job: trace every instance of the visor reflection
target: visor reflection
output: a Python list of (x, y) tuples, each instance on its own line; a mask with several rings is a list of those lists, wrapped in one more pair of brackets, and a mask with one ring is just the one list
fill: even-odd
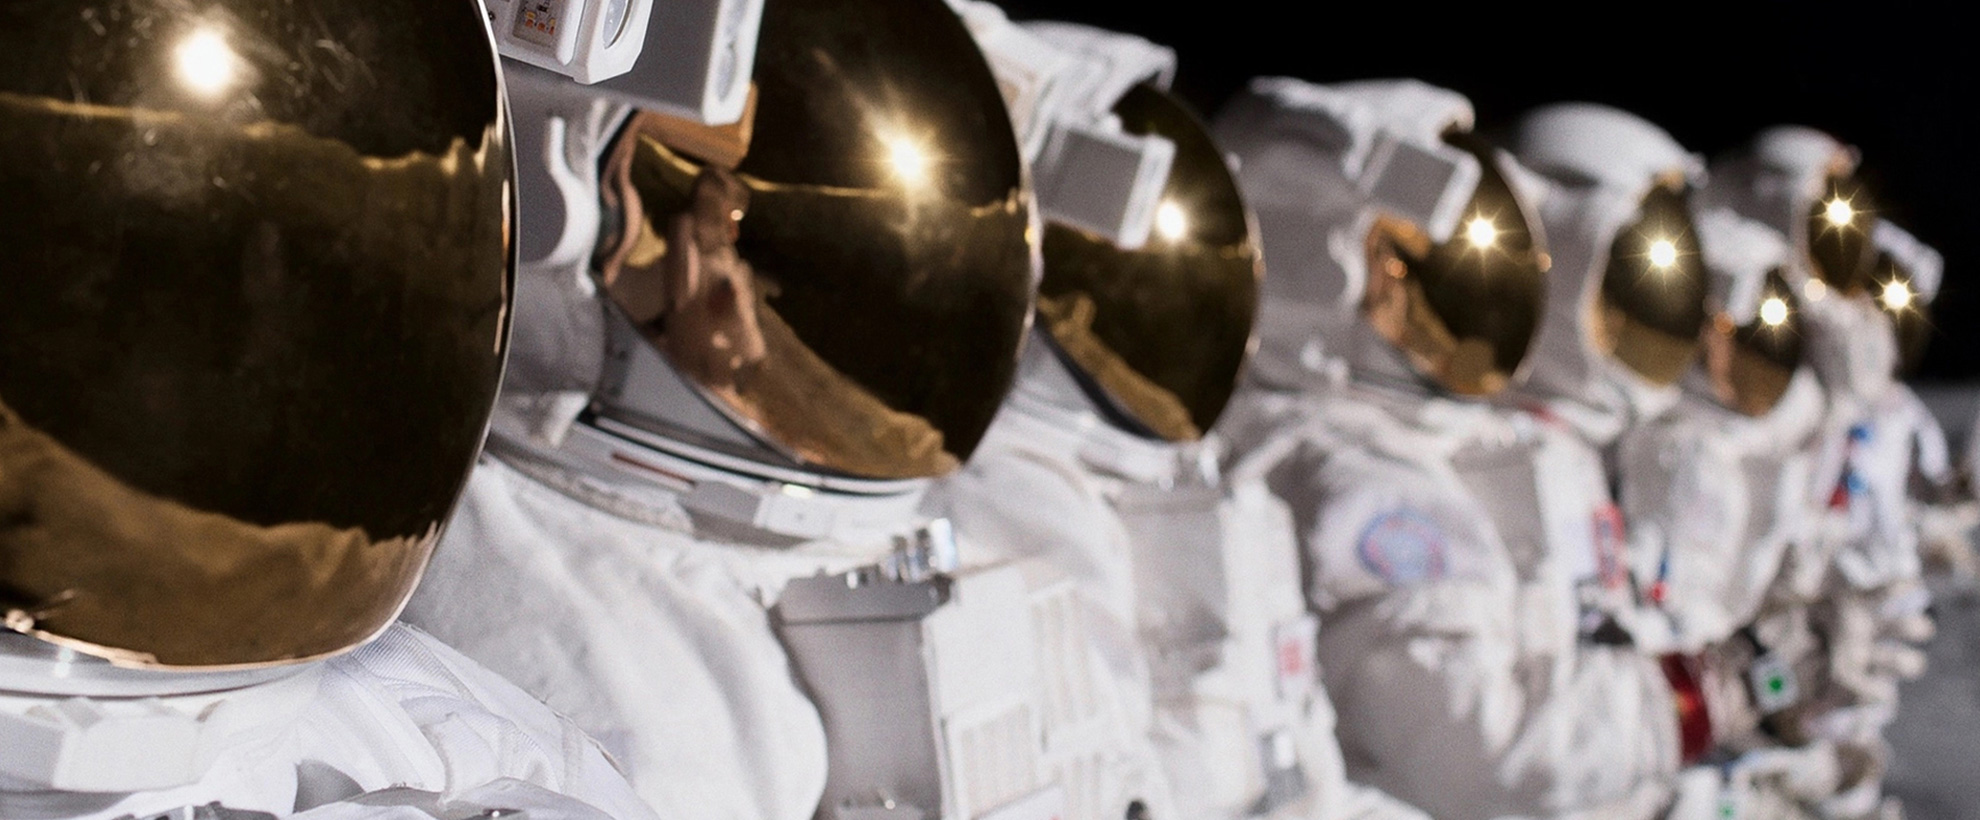
[(1922, 361), (1933, 331), (1928, 306), (1917, 293), (1910, 270), (1886, 253), (1880, 253), (1871, 278), (1876, 290), (1878, 307), (1892, 321), (1899, 352), (1897, 375), (1904, 376), (1915, 372)]
[(387, 627), (409, 595), (474, 460), (494, 399), (507, 334), (509, 163), (494, 56), (478, 6), (462, 2), (311, 3), (305, 15), (285, 5), (218, 1), (197, 28), (170, 28), (171, 15), (130, 13), (124, 4), (83, 3), (0, 31), (0, 242), (9, 252), (0, 309), (0, 604), (6, 627), (128, 666), (215, 668), (284, 664), (350, 650)]
[(1200, 121), (1169, 93), (1145, 84), (1130, 90), (1113, 109), (1129, 133), (1167, 137), (1177, 145), (1175, 159), (1156, 214), (1155, 239), (1140, 249), (1125, 252), (1099, 236), (1056, 223), (1047, 226), (1044, 243), (1045, 272), (1039, 302), (1040, 317), (1053, 342), (1079, 375), (1096, 387), (1103, 404), (1132, 430), (1170, 441), (1195, 440), (1214, 424), (1232, 394), (1251, 339), (1262, 266), (1249, 217), (1228, 166)]
[(1728, 372), (1724, 374), (1721, 392), (1728, 395), (1734, 408), (1750, 416), (1760, 416), (1771, 410), (1785, 393), (1795, 370), (1800, 366), (1804, 352), (1803, 320), (1798, 299), (1779, 268), (1768, 273), (1753, 321), (1732, 330), (1732, 354)]
[(699, 159), (692, 140), (657, 114), (639, 113), (619, 139), (630, 157), (623, 195), (637, 200), (632, 236), (602, 259), (599, 274), (612, 298), (710, 403), (797, 466), (857, 477), (891, 479), (937, 476), (953, 470), (974, 449), (1010, 384), (1031, 307), (1032, 256), (1026, 233), (1030, 216), (1002, 97), (958, 17), (940, 2), (769, 0), (759, 41), (754, 129), (733, 168)]
[(1644, 198), (1635, 221), (1623, 227), (1612, 243), (1600, 300), (1600, 340), (1616, 358), (1650, 382), (1663, 385), (1674, 384), (1698, 354), (1699, 334), (1707, 322), (1707, 279), (1687, 201), (1689, 191), (1680, 184), (1655, 186)]
[(1446, 242), (1413, 253), (1406, 245), (1398, 247), (1413, 297), (1407, 321), (1413, 329), (1398, 341), (1419, 361), (1441, 363), (1432, 374), (1445, 388), (1467, 396), (1498, 393), (1510, 382), (1524, 360), (1541, 316), (1547, 259), (1536, 219), (1509, 186), (1495, 150), (1470, 135), (1453, 135), (1447, 140), (1478, 158), (1482, 172), (1479, 185), (1465, 209), (1459, 232)]
[(1807, 250), (1817, 277), (1830, 288), (1848, 295), (1859, 293), (1872, 286), (1872, 269), (1876, 262), (1876, 251), (1870, 237), (1875, 211), (1870, 197), (1859, 182), (1849, 177), (1835, 177), (1825, 182), (1823, 195), (1811, 204), (1806, 221)]

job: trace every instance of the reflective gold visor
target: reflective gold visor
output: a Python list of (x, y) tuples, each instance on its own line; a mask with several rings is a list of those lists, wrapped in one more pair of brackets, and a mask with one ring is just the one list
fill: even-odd
[(1600, 344), (1639, 375), (1655, 384), (1674, 384), (1698, 354), (1698, 332), (1705, 328), (1706, 267), (1698, 252), (1698, 233), (1692, 223), (1687, 189), (1680, 182), (1654, 187), (1644, 196), (1635, 221), (1623, 227), (1609, 247), (1609, 266), (1602, 276)]
[(858, 477), (894, 479), (941, 475), (968, 458), (1009, 387), (1032, 302), (1033, 258), (1019, 157), (1001, 98), (977, 49), (953, 11), (935, 0), (769, 0), (759, 41), (753, 131), (739, 139), (740, 163), (724, 159), (639, 116), (619, 139), (632, 141), (626, 181), (641, 217), (599, 265), (606, 289), (656, 347), (718, 408), (798, 465)]
[(1915, 372), (1922, 360), (1932, 334), (1928, 304), (1917, 290), (1910, 270), (1887, 253), (1880, 253), (1870, 280), (1871, 294), (1881, 311), (1889, 316), (1894, 325), (1899, 355), (1897, 374), (1902, 376)]
[(1825, 182), (1823, 195), (1810, 205), (1807, 221), (1807, 249), (1817, 276), (1830, 287), (1847, 294), (1859, 293), (1869, 286), (1876, 253), (1869, 233), (1876, 218), (1872, 200), (1859, 182), (1849, 177), (1834, 177)]
[(0, 604), (7, 627), (133, 666), (213, 667), (260, 665), (317, 657), (354, 647), (389, 625), (414, 587), (477, 452), (495, 393), (506, 335), (510, 164), (494, 57), (474, 2), (209, 2), (196, 17), (175, 4), (88, 3), (19, 21), (0, 34), (0, 239), (7, 255), (0, 306)]
[(1734, 408), (1753, 416), (1763, 415), (1778, 403), (1803, 357), (1804, 323), (1798, 298), (1780, 269), (1770, 271), (1763, 287), (1753, 321), (1732, 330), (1732, 355), (1724, 380)]
[(1043, 248), (1046, 269), (1039, 299), (1040, 316), (1060, 351), (1132, 429), (1172, 441), (1196, 440), (1212, 426), (1230, 397), (1249, 345), (1256, 310), (1261, 263), (1250, 221), (1228, 166), (1199, 120), (1169, 93), (1144, 84), (1129, 91), (1113, 109), (1128, 133), (1166, 137), (1176, 143), (1175, 161), (1159, 204), (1154, 232), (1145, 246), (1128, 252), (1100, 236), (1056, 223), (1047, 226)]
[(1524, 359), (1538, 325), (1545, 294), (1544, 275), (1549, 265), (1536, 219), (1512, 190), (1493, 150), (1471, 135), (1455, 134), (1446, 139), (1478, 158), (1482, 172), (1477, 189), (1450, 239), (1421, 253), (1402, 252), (1409, 279), (1421, 290), (1422, 319), (1413, 319), (1412, 324), (1431, 326), (1411, 336), (1436, 339), (1441, 350), (1432, 358), (1447, 362), (1439, 379), (1446, 388), (1465, 394), (1494, 394), (1510, 381)]

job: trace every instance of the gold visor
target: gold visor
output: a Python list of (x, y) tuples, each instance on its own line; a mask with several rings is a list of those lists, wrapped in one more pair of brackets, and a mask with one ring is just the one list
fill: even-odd
[(1699, 335), (1707, 320), (1707, 278), (1688, 204), (1689, 190), (1681, 183), (1659, 184), (1643, 197), (1636, 219), (1620, 230), (1611, 245), (1598, 306), (1597, 343), (1640, 376), (1658, 385), (1674, 384), (1698, 354)]
[(0, 246), (9, 249), (0, 314), (0, 603), (7, 627), (131, 666), (240, 667), (303, 660), (354, 648), (389, 625), (413, 589), (478, 450), (495, 394), (506, 336), (510, 162), (494, 56), (476, 3), (307, 3), (308, 11), (253, 2), (214, 3), (196, 19), (178, 11), (134, 15), (123, 3), (69, 7), (0, 36)]
[(1099, 388), (1103, 401), (1134, 430), (1172, 441), (1196, 440), (1212, 426), (1232, 394), (1250, 343), (1262, 266), (1251, 223), (1229, 168), (1200, 121), (1169, 93), (1145, 84), (1131, 89), (1113, 108), (1128, 133), (1166, 137), (1176, 144), (1175, 160), (1159, 202), (1155, 228), (1146, 246), (1124, 251), (1103, 237), (1057, 223), (1048, 225), (1043, 246), (1045, 270), (1039, 301), (1041, 318), (1055, 344), (1082, 379)]
[(1445, 388), (1465, 395), (1488, 395), (1503, 389), (1516, 374), (1533, 339), (1544, 304), (1546, 271), (1550, 265), (1537, 218), (1509, 185), (1496, 151), (1472, 135), (1453, 133), (1446, 141), (1476, 156), (1483, 173), (1451, 239), (1421, 251), (1399, 248), (1411, 298), (1406, 330), (1398, 341), (1419, 364), (1433, 363), (1429, 374)]
[(1870, 279), (1870, 294), (1879, 308), (1893, 322), (1899, 355), (1896, 374), (1902, 376), (1914, 373), (1922, 361), (1933, 332), (1928, 304), (1918, 291), (1911, 271), (1887, 253), (1880, 253)]
[(1799, 299), (1779, 268), (1768, 273), (1753, 321), (1731, 330), (1731, 354), (1724, 374), (1714, 374), (1720, 385), (1720, 391), (1731, 407), (1751, 416), (1760, 416), (1770, 411), (1785, 393), (1794, 372), (1801, 364), (1804, 346), (1804, 325)]
[(615, 302), (714, 406), (798, 466), (859, 477), (890, 479), (943, 475), (968, 458), (1008, 389), (1031, 308), (1034, 264), (1028, 197), (1003, 102), (977, 49), (953, 11), (936, 0), (769, 0), (758, 45), (753, 124), (731, 135), (732, 152), (712, 151), (655, 115), (636, 115), (614, 154), (628, 157), (623, 184), (637, 219), (601, 258), (598, 274)]
[(1851, 177), (1833, 177), (1825, 182), (1822, 196), (1810, 205), (1806, 223), (1808, 253), (1816, 274), (1828, 286), (1845, 294), (1859, 293), (1871, 285), (1871, 275), (1877, 253), (1869, 233), (1877, 218), (1870, 197), (1860, 182)]

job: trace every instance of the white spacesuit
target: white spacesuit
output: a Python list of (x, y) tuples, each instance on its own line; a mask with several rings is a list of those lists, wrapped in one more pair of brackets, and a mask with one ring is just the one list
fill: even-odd
[[(1162, 89), (1174, 67), (1173, 53), (1133, 37), (1065, 24), (1012, 25), (991, 7), (975, 6), (964, 12), (1013, 96), (1015, 125), (1037, 146), (1041, 209), (1047, 217), (1039, 329), (1023, 360), (1018, 384), (970, 464), (940, 485), (939, 502), (964, 536), (988, 552), (1054, 566), (1077, 580), (1110, 693), (1134, 735), (1116, 754), (1124, 783), (1155, 758), (1175, 797), (1171, 816), (1196, 818), (1418, 816), (1381, 794), (1347, 785), (1333, 734), (1333, 714), (1312, 663), (1315, 621), (1304, 606), (1289, 515), (1253, 470), (1220, 476), (1211, 429), (1227, 402), (1250, 344), (1260, 267), (1254, 230), (1225, 159), (1199, 121)], [(1164, 155), (1160, 177), (1133, 161), (1136, 151)], [(1130, 190), (1120, 206), (1102, 201), (1097, 191)]]
[(1904, 415), (1880, 416), (1876, 405), (1894, 389), (1900, 351), (1891, 320), (1879, 306), (1875, 203), (1855, 176), (1857, 153), (1826, 134), (1805, 127), (1781, 126), (1760, 133), (1750, 146), (1715, 163), (1707, 199), (1781, 231), (1810, 274), (1800, 280), (1808, 329), (1808, 356), (1825, 392), (1825, 408), (1814, 443), (1805, 509), (1813, 522), (1809, 536), (1790, 546), (1787, 577), (1776, 587), (1774, 607), (1805, 623), (1820, 640), (1795, 662), (1804, 698), (1779, 731), (1792, 740), (1832, 744), (1838, 751), (1837, 793), (1819, 802), (1826, 816), (1852, 817), (1896, 810), (1881, 794), (1881, 773), (1889, 753), (1880, 735), (1894, 713), (1897, 679), (1922, 673), (1923, 655), (1907, 644), (1929, 636), (1915, 528), (1906, 505), (1912, 430)]
[(868, 568), (909, 545), (941, 540), (916, 509), (926, 478), (950, 471), (974, 449), (1013, 376), (1036, 280), (1029, 191), (993, 78), (952, 10), (940, 3), (772, 1), (763, 8), (750, 101), (740, 121), (718, 126), (669, 115), (617, 89), (586, 86), (525, 66), (508, 65), (524, 167), (515, 346), (486, 457), (477, 467), (448, 540), (474, 549), (442, 550), (406, 617), (515, 681), (589, 729), (624, 767), (640, 796), (666, 816), (790, 820), (946, 811), (912, 794), (829, 792), (842, 754), (890, 752), (833, 745), (834, 697), (863, 690), (807, 692), (814, 683), (786, 649), (771, 610), (792, 581)]
[[(1659, 128), (1632, 115), (1604, 106), (1577, 103), (1548, 106), (1523, 116), (1512, 131), (1510, 148), (1523, 164), (1551, 180), (1538, 204), (1553, 260), (1545, 319), (1536, 339), (1533, 364), (1514, 395), (1569, 436), (1545, 439), (1531, 488), (1508, 493), (1504, 481), (1479, 482), (1483, 494), (1506, 523), (1524, 512), (1518, 492), (1531, 492), (1541, 513), (1556, 508), (1569, 510), (1567, 525), (1547, 527), (1548, 551), (1581, 568), (1570, 580), (1580, 589), (1584, 619), (1618, 618), (1641, 650), (1654, 654), (1669, 650), (1671, 637), (1665, 620), (1640, 610), (1661, 575), (1656, 555), (1629, 549), (1629, 524), (1609, 495), (1620, 482), (1612, 466), (1616, 444), (1631, 430), (1658, 417), (1678, 400), (1677, 380), (1696, 359), (1700, 333), (1706, 322), (1706, 280), (1690, 209), (1691, 188), (1702, 174), (1702, 164)], [(1546, 461), (1546, 451), (1559, 448), (1569, 453)]]
[[(1870, 400), (1865, 420), (1851, 431), (1845, 482), (1854, 477), (1861, 489), (1851, 489), (1851, 524), (1867, 517), (1868, 522), (1836, 556), (1837, 569), (1851, 589), (1868, 593), (1861, 605), (1837, 609), (1837, 644), (1866, 646), (1863, 662), (1837, 665), (1838, 682), (1865, 701), (1895, 705), (1898, 680), (1914, 678), (1923, 673), (1925, 657), (1914, 645), (1930, 638), (1934, 628), (1925, 610), (1931, 599), (1923, 581), (1927, 521), (1936, 525), (1930, 539), (1960, 552), (1970, 551), (1957, 511), (1938, 519), (1925, 516), (1924, 497), (1945, 496), (1950, 473), (1943, 430), (1911, 388), (1895, 378)], [(1872, 228), (1872, 246), (1877, 256), (1866, 287), (1886, 322), (1875, 330), (1889, 336), (1899, 355), (1893, 373), (1900, 376), (1916, 366), (1931, 332), (1926, 313), (1935, 294), (1943, 263), (1937, 253), (1885, 219)]]
[[(1889, 389), (1897, 362), (1895, 339), (1866, 289), (1875, 255), (1869, 236), (1876, 217), (1867, 196), (1852, 176), (1857, 160), (1854, 150), (1815, 130), (1785, 125), (1761, 133), (1749, 148), (1716, 161), (1705, 199), (1708, 205), (1728, 208), (1783, 233), (1808, 270), (1794, 283), (1802, 289), (1809, 332), (1808, 359), (1822, 381), (1827, 405), (1812, 467), (1809, 506), (1818, 519), (1817, 535), (1796, 551), (1794, 589), (1805, 600), (1816, 599), (1832, 565), (1851, 564), (1852, 585), (1873, 587), (1911, 573), (1916, 552), (1880, 536), (1875, 506), (1864, 497), (1868, 487), (1851, 466), (1852, 442), (1869, 434), (1862, 426), (1872, 402)], [(1858, 554), (1847, 559), (1837, 554), (1846, 549)]]
[(1349, 774), (1443, 818), (1519, 815), (1651, 816), (1664, 804), (1678, 759), (1676, 722), (1666, 681), (1631, 650), (1591, 650), (1582, 641), (1570, 586), (1535, 583), (1550, 560), (1533, 533), (1520, 533), (1518, 550), (1457, 469), (1455, 455), (1475, 446), (1533, 447), (1538, 421), (1470, 398), (1498, 394), (1517, 374), (1539, 321), (1547, 268), (1537, 220), (1521, 200), (1532, 180), (1508, 158), (1469, 138), (1470, 104), (1451, 92), (1408, 81), (1319, 86), (1288, 79), (1258, 80), (1218, 118), (1219, 140), (1236, 151), (1275, 274), (1266, 281), (1259, 353), (1227, 428), (1236, 450), (1271, 462), (1266, 479), (1292, 509), (1303, 554), (1309, 602), (1320, 612), (1319, 661), (1340, 716), (1339, 734)]
[(450, 818), (522, 815), (548, 820), (652, 817), (594, 742), (527, 694), (425, 635), (392, 622), (423, 571), (480, 443), (498, 383), (507, 332), (510, 162), (495, 55), (478, 4), (400, 3), (219, 4), (199, 15), (87, 4), (0, 36), (9, 70), (0, 82), (0, 238), (11, 251), (0, 331), (0, 609), (0, 816), (15, 820), (67, 818)]
[[(1969, 583), (1976, 575), (1971, 536), (1980, 512), (1965, 494), (1942, 426), (1919, 397), (1904, 381), (1896, 381), (1874, 403), (1872, 415), (1887, 433), (1870, 448), (1876, 453), (1869, 480), (1874, 486), (1891, 488), (1889, 495), (1904, 497), (1903, 510), (1879, 513), (1909, 523), (1914, 530), (1921, 561), (1943, 568)], [(1942, 282), (1944, 262), (1940, 254), (1888, 220), (1881, 220), (1871, 233), (1879, 257), (1869, 285), (1879, 307), (1893, 325), (1898, 352), (1898, 376), (1903, 377), (1917, 370), (1932, 332), (1930, 309)]]
[(1619, 446), (1620, 504), (1631, 525), (1631, 548), (1656, 568), (1650, 597), (1670, 619), (1675, 648), (1689, 653), (1726, 640), (1754, 619), (1779, 572), (1790, 542), (1805, 536), (1806, 446), (1821, 410), (1820, 392), (1809, 369), (1802, 366), (1803, 335), (1799, 301), (1784, 272), (1790, 263), (1785, 242), (1771, 229), (1722, 209), (1698, 216), (1701, 251), (1710, 278), (1714, 321), (1707, 331), (1703, 360), (1684, 375), (1679, 396), (1671, 411), (1629, 432)]
[(1687, 770), (1672, 818), (1801, 816), (1802, 806), (1827, 796), (1838, 777), (1834, 750), (1823, 743), (1783, 749), (1767, 729), (1802, 700), (1802, 685), (1793, 662), (1806, 656), (1814, 642), (1798, 610), (1767, 606), (1791, 542), (1807, 537), (1806, 490), (1808, 443), (1822, 412), (1821, 391), (1802, 359), (1804, 337), (1797, 296), (1786, 275), (1790, 260), (1784, 239), (1771, 229), (1718, 208), (1698, 216), (1701, 249), (1711, 283), (1713, 320), (1706, 332), (1703, 359), (1685, 374), (1680, 397), (1671, 411), (1628, 433), (1618, 449), (1622, 506), (1631, 524), (1632, 549), (1650, 553), (1658, 570), (1651, 597), (1671, 626), (1676, 650), (1698, 656), (1717, 762)]
[[(1170, 188), (1177, 174), (1195, 173), (1195, 185), (1215, 184), (1221, 161), (1197, 127), (1164, 91), (1174, 66), (1174, 52), (1135, 37), (1072, 26), (1014, 24), (993, 6), (972, 4), (961, 11), (998, 74), (1011, 108), (1013, 128), (1031, 161), (1047, 226), (1042, 239), (1047, 284), (1014, 388), (969, 464), (939, 483), (927, 506), (954, 521), (968, 563), (1021, 563), (1036, 577), (1070, 582), (1070, 663), (1053, 673), (1078, 678), (1062, 688), (1091, 692), (1048, 720), (1046, 744), (1068, 794), (1067, 816), (1087, 820), (1124, 816), (1189, 817), (1200, 807), (1176, 805), (1150, 733), (1154, 718), (1151, 673), (1137, 628), (1137, 591), (1128, 536), (1109, 500), (1126, 484), (1117, 473), (1175, 475), (1184, 461), (1169, 449), (1125, 433), (1110, 439), (1102, 411), (1085, 398), (1075, 378), (1103, 379), (1133, 404), (1107, 407), (1139, 430), (1148, 422), (1180, 435), (1193, 434), (1205, 408), (1185, 405), (1184, 400), (1207, 402), (1214, 419), (1216, 381), (1234, 379), (1247, 331), (1230, 323), (1195, 325), (1177, 311), (1202, 298), (1204, 315), (1243, 317), (1257, 278), (1257, 261), (1229, 175), (1209, 191)], [(1148, 342), (1157, 326), (1167, 333), (1204, 333), (1206, 354), (1193, 361)], [(1116, 471), (1098, 475), (1078, 457), (1083, 448)], [(1147, 300), (1151, 309), (1129, 318), (1119, 308), (1131, 299)], [(1153, 363), (1181, 385), (1152, 380), (1143, 372)], [(1157, 209), (1195, 223), (1156, 225)], [(1069, 369), (1060, 359), (1074, 354), (1092, 369)], [(1170, 289), (1156, 290), (1134, 276), (1156, 277)], [(1119, 346), (1124, 334), (1137, 334), (1139, 349)]]

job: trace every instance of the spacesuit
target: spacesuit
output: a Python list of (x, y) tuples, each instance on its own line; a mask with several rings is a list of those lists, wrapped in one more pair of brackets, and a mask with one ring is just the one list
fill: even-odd
[(434, 639), (392, 622), (421, 575), (478, 448), (495, 394), (507, 335), (510, 159), (494, 53), (477, 3), (217, 4), (199, 15), (87, 3), (1, 34), (0, 239), (9, 250), (7, 298), (0, 299), (0, 557), (0, 817), (15, 818), (448, 818), (518, 814), (574, 820), (652, 817), (598, 747), (565, 719)]
[(1773, 230), (1722, 209), (1698, 216), (1702, 257), (1711, 276), (1713, 323), (1707, 330), (1703, 360), (1685, 373), (1672, 411), (1629, 432), (1619, 444), (1620, 504), (1631, 523), (1632, 547), (1657, 568), (1650, 597), (1670, 619), (1675, 647), (1691, 653), (1726, 640), (1755, 617), (1780, 570), (1789, 542), (1805, 535), (1799, 503), (1806, 495), (1806, 444), (1820, 410), (1820, 394), (1812, 373), (1803, 364), (1800, 302), (1783, 271), (1788, 262), (1785, 243)]
[[(1907, 383), (1898, 380), (1874, 402), (1872, 414), (1890, 432), (1874, 443), (1873, 486), (1891, 488), (1887, 495), (1903, 498), (1904, 511), (1879, 513), (1911, 522), (1922, 562), (1947, 569), (1967, 582), (1976, 576), (1970, 535), (1980, 514), (1971, 500), (1963, 497), (1962, 477), (1954, 465), (1943, 427)], [(1944, 263), (1940, 254), (1888, 220), (1881, 220), (1871, 232), (1878, 257), (1870, 285), (1878, 306), (1891, 323), (1899, 353), (1897, 375), (1903, 378), (1917, 370), (1931, 335), (1930, 309), (1941, 284)]]
[[(970, 464), (942, 483), (936, 500), (964, 537), (990, 555), (1047, 564), (1076, 579), (1110, 696), (1132, 734), (1116, 753), (1121, 781), (1169, 785), (1177, 818), (1418, 816), (1383, 795), (1347, 785), (1333, 734), (1333, 714), (1311, 660), (1315, 622), (1303, 605), (1289, 515), (1257, 475), (1243, 468), (1223, 474), (1211, 430), (1229, 397), (1250, 342), (1260, 270), (1256, 235), (1227, 163), (1202, 124), (1163, 89), (1174, 66), (1173, 53), (1136, 38), (1066, 24), (1011, 24), (991, 7), (964, 11), (1013, 97), (1014, 125), (1037, 146), (1041, 211), (1047, 216), (1039, 327), (1023, 359), (1017, 385)], [(1167, 161), (1162, 176), (1115, 173), (1107, 188), (1148, 191), (1116, 205), (1094, 195), (1100, 184), (1070, 185), (1126, 166), (1136, 148)]]
[(1891, 319), (1878, 304), (1876, 204), (1855, 176), (1857, 153), (1826, 134), (1805, 127), (1781, 126), (1760, 133), (1746, 149), (1717, 161), (1707, 199), (1781, 231), (1808, 271), (1800, 280), (1808, 330), (1808, 357), (1824, 389), (1825, 406), (1814, 443), (1805, 509), (1813, 522), (1809, 536), (1792, 545), (1776, 608), (1796, 615), (1819, 640), (1796, 665), (1804, 697), (1783, 730), (1792, 739), (1832, 744), (1842, 753), (1837, 793), (1820, 803), (1826, 816), (1846, 817), (1896, 811), (1894, 802), (1881, 798), (1881, 773), (1889, 753), (1880, 735), (1894, 713), (1897, 679), (1922, 673), (1923, 657), (1911, 644), (1929, 636), (1915, 526), (1909, 518), (1907, 478), (1913, 431), (1904, 414), (1880, 415), (1876, 405), (1894, 390), (1900, 352)]
[(819, 691), (786, 649), (774, 609), (793, 583), (831, 575), (843, 591), (908, 545), (941, 540), (917, 506), (927, 478), (949, 472), (973, 450), (1012, 379), (1036, 281), (1029, 192), (997, 87), (956, 15), (941, 3), (771, 1), (763, 7), (750, 101), (737, 122), (708, 124), (527, 66), (506, 66), (523, 146), (522, 228), (515, 345), (486, 456), (477, 466), (448, 539), (476, 549), (443, 550), (405, 616), (548, 702), (599, 738), (647, 802), (666, 816), (794, 820), (910, 811), (905, 795), (869, 792), (820, 807), (844, 752), (885, 753), (832, 745), (832, 697), (861, 691)]
[(1669, 688), (1655, 666), (1630, 650), (1590, 650), (1582, 641), (1570, 586), (1537, 584), (1535, 566), (1568, 578), (1529, 533), (1516, 545), (1459, 470), (1458, 453), (1475, 447), (1532, 447), (1538, 420), (1479, 400), (1502, 392), (1519, 371), (1537, 327), (1547, 281), (1545, 247), (1525, 198), (1537, 182), (1507, 157), (1471, 139), (1469, 102), (1451, 92), (1404, 80), (1324, 86), (1277, 78), (1258, 80), (1218, 117), (1217, 134), (1241, 158), (1241, 176), (1276, 270), (1265, 286), (1260, 347), (1227, 427), (1236, 452), (1270, 460), (1266, 481), (1293, 509), (1309, 602), (1321, 616), (1318, 660), (1341, 719), (1338, 732), (1349, 774), (1440, 817), (1559, 816), (1648, 817), (1662, 807), (1678, 760), (1677, 729)]
[[(1691, 191), (1703, 166), (1658, 128), (1627, 113), (1591, 104), (1560, 104), (1530, 112), (1515, 126), (1510, 147), (1520, 161), (1552, 180), (1539, 204), (1553, 257), (1547, 313), (1535, 345), (1534, 364), (1515, 392), (1519, 401), (1570, 434), (1563, 445), (1576, 453), (1543, 475), (1533, 491), (1543, 507), (1563, 506), (1595, 524), (1549, 528), (1569, 561), (1578, 553), (1592, 554), (1572, 582), (1582, 589), (1584, 618), (1612, 617), (1631, 627), (1633, 642), (1652, 654), (1670, 648), (1670, 632), (1661, 619), (1641, 616), (1642, 591), (1655, 592), (1656, 567), (1628, 546), (1629, 524), (1609, 496), (1618, 483), (1613, 466), (1615, 446), (1627, 432), (1663, 414), (1678, 398), (1677, 380), (1697, 356), (1699, 333), (1706, 321), (1704, 271), (1690, 209)], [(1594, 532), (1593, 550), (1575, 544), (1589, 539), (1582, 532)]]
[[(1141, 430), (1151, 423), (1178, 437), (1194, 437), (1205, 412), (1215, 418), (1218, 381), (1235, 378), (1258, 271), (1240, 201), (1202, 129), (1164, 90), (1175, 65), (1173, 52), (1135, 37), (1072, 26), (1014, 24), (992, 5), (970, 5), (962, 11), (1008, 95), (1014, 131), (1027, 152), (1039, 190), (1045, 264), (1037, 315), (1014, 388), (969, 464), (937, 484), (927, 506), (954, 521), (967, 563), (1020, 563), (1038, 578), (1070, 584), (1070, 662), (1050, 673), (1078, 678), (1062, 688), (1091, 692), (1055, 712), (1046, 729), (1047, 750), (1068, 792), (1067, 814), (1076, 819), (1195, 816), (1199, 807), (1176, 804), (1151, 735), (1155, 697), (1148, 658), (1139, 640), (1137, 589), (1127, 532), (1109, 501), (1132, 482), (1120, 475), (1175, 476), (1189, 459), (1131, 434), (1110, 435), (1100, 409), (1090, 404), (1075, 379), (1097, 380), (1131, 403), (1106, 405)], [(1199, 357), (1155, 342), (1158, 334), (1202, 333), (1206, 343)], [(1124, 194), (1104, 199), (1090, 196), (1097, 178)], [(1115, 470), (1100, 474), (1078, 456), (1083, 449)], [(1192, 222), (1157, 226), (1157, 208)], [(1121, 308), (1135, 302), (1148, 307), (1131, 316)]]
[(1784, 749), (1768, 723), (1795, 707), (1803, 692), (1794, 661), (1805, 657), (1814, 642), (1797, 610), (1769, 604), (1789, 546), (1808, 534), (1805, 507), (1808, 448), (1823, 406), (1820, 389), (1802, 359), (1804, 335), (1798, 297), (1788, 278), (1786, 241), (1771, 229), (1718, 208), (1698, 215), (1701, 252), (1710, 277), (1713, 318), (1705, 333), (1703, 357), (1683, 377), (1680, 396), (1671, 411), (1630, 432), (1619, 445), (1620, 503), (1632, 524), (1632, 548), (1650, 553), (1658, 570), (1652, 596), (1658, 610), (1669, 619), (1676, 649), (1697, 656), (1718, 763), (1687, 769), (1672, 818), (1803, 816), (1803, 806), (1828, 796), (1837, 777), (1834, 750), (1822, 743)]
[(1875, 216), (1867, 196), (1852, 175), (1857, 161), (1855, 152), (1826, 135), (1808, 128), (1785, 126), (1762, 132), (1748, 149), (1718, 160), (1705, 198), (1708, 205), (1726, 207), (1783, 233), (1809, 269), (1794, 283), (1803, 290), (1810, 348), (1808, 356), (1823, 385), (1827, 406), (1813, 465), (1809, 504), (1821, 523), (1804, 556), (1797, 553), (1796, 593), (1808, 600), (1816, 598), (1832, 564), (1841, 569), (1857, 587), (1878, 586), (1913, 573), (1915, 558), (1901, 541), (1901, 529), (1877, 526), (1877, 506), (1864, 498), (1867, 487), (1852, 467), (1853, 443), (1870, 435), (1864, 425), (1870, 403), (1889, 389), (1897, 363), (1895, 339), (1866, 289), (1874, 258), (1870, 232)]

